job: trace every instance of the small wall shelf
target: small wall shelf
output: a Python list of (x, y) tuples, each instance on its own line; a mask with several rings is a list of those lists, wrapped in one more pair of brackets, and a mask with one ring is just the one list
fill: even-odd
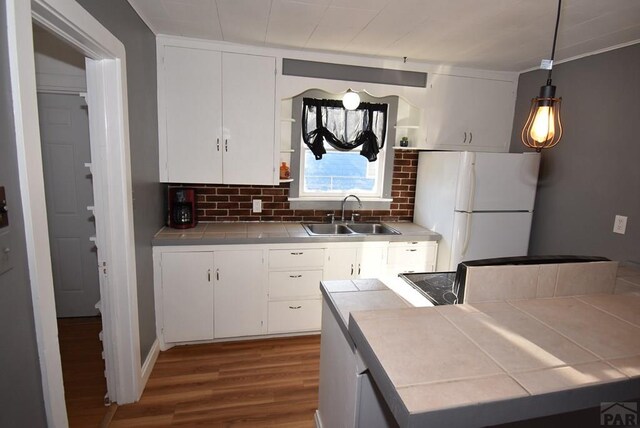
[(418, 125), (395, 125), (394, 127), (397, 129), (418, 129), (421, 127)]
[(281, 118), (280, 120), (283, 122), (287, 122), (294, 123), (295, 121), (295, 119), (293, 118)]
[(287, 183), (295, 181), (291, 178), (287, 179), (281, 179), (283, 178), (279, 179), (279, 182), (282, 183)]
[(292, 149), (282, 149), (281, 148), (280, 153), (294, 153), (294, 150)]

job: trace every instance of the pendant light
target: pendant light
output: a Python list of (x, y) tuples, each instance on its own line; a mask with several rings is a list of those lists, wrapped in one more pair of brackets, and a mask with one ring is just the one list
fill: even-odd
[(353, 91), (349, 88), (344, 95), (342, 100), (344, 108), (347, 110), (354, 110), (359, 106), (360, 102), (360, 98), (358, 93)]
[(560, 110), (562, 98), (555, 98), (556, 86), (552, 85), (552, 81), (551, 77), (556, 44), (561, 7), (561, 0), (558, 0), (558, 8), (552, 50), (550, 61), (543, 60), (541, 68), (549, 69), (546, 84), (540, 88), (540, 93), (538, 97), (532, 99), (530, 112), (526, 123), (522, 131), (522, 141), (525, 146), (532, 148), (539, 152), (543, 149), (554, 147), (560, 141), (563, 132), (560, 114)]

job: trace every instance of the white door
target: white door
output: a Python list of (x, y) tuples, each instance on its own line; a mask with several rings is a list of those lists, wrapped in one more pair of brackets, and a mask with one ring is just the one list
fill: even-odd
[(325, 260), (323, 278), (325, 280), (342, 280), (351, 279), (355, 277), (357, 270), (357, 248), (327, 248), (325, 251)]
[(90, 238), (95, 236), (95, 224), (92, 212), (86, 208), (93, 205), (92, 181), (89, 171), (83, 164), (91, 162), (87, 108), (83, 98), (77, 95), (47, 94), (39, 94), (38, 99), (49, 234), (53, 273), (57, 317), (73, 317), (94, 316), (99, 313), (95, 306), (100, 299), (97, 250)]
[[(470, 213), (456, 212), (454, 218), (454, 234), (449, 269), (454, 270), (461, 261), (499, 257), (518, 256), (527, 256), (532, 216), (532, 212)], [(442, 270), (439, 263), (438, 269)]]
[(161, 181), (199, 183), (222, 183), (222, 173), (221, 96), (221, 53), (207, 50), (169, 46), (165, 46), (164, 50), (162, 79), (164, 115), (165, 119), (164, 133), (166, 141), (166, 165), (160, 165), (161, 172), (166, 170), (166, 176), (161, 176)]
[(356, 274), (359, 278), (380, 278), (385, 272), (387, 249), (386, 242), (384, 246), (370, 245), (365, 245), (358, 250), (358, 262)]
[(222, 60), (223, 77), (222, 104), (224, 131), (223, 145), (224, 149), (224, 184), (273, 184), (274, 180), (275, 120), (275, 58), (261, 56), (230, 53), (223, 53)]
[(214, 302), (215, 324), (215, 338), (257, 335), (263, 333), (263, 321), (265, 320), (267, 300), (267, 274), (264, 263), (262, 250), (243, 250), (239, 251), (215, 251), (215, 285)]
[(213, 279), (213, 252), (180, 252), (172, 253), (167, 252), (161, 254), (163, 333), (165, 342), (182, 342), (187, 341), (210, 340), (214, 338), (214, 331), (213, 302), (214, 298)]
[(540, 154), (536, 153), (515, 154), (511, 153), (476, 153), (466, 152), (461, 154), (460, 169), (458, 181), (458, 196), (456, 200), (456, 211), (532, 211), (534, 206), (540, 158)]

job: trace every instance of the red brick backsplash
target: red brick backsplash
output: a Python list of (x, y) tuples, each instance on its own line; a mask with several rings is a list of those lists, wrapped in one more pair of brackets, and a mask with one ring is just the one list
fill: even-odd
[[(308, 210), (290, 209), (288, 199), (290, 183), (284, 183), (278, 186), (252, 186), (230, 185), (187, 184), (182, 185), (195, 188), (197, 195), (197, 210), (198, 220), (204, 222), (270, 221), (299, 221), (322, 222), (331, 211), (340, 216), (339, 210)], [(389, 210), (356, 210), (360, 215), (360, 221), (412, 221), (413, 216), (418, 157), (418, 152), (413, 150), (395, 150), (392, 189), (392, 201)], [(262, 199), (262, 213), (252, 213), (252, 199)], [(350, 216), (352, 211), (347, 211), (345, 215)]]

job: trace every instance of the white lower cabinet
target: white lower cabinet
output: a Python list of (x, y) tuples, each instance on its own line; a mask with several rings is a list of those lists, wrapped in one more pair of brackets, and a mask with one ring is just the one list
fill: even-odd
[(156, 254), (159, 264), (156, 268), (156, 274), (160, 275), (159, 284), (156, 276), (156, 298), (161, 305), (156, 304), (156, 308), (161, 308), (161, 322), (158, 326), (158, 335), (164, 343), (190, 342), (240, 336), (259, 335), (266, 332), (265, 322), (267, 309), (264, 282), (266, 272), (262, 250), (239, 250), (237, 251), (173, 251)]
[(321, 299), (320, 282), (323, 278), (324, 248), (288, 248), (286, 249), (273, 249), (269, 251), (268, 304), (268, 333), (287, 333), (320, 330)]
[(385, 275), (413, 271), (434, 271), (438, 243), (432, 242), (382, 242), (372, 242), (307, 244), (291, 247), (287, 244), (183, 246), (154, 246), (154, 276), (157, 334), (163, 350), (180, 343), (271, 334), (297, 333), (321, 330), (321, 304), (320, 280), (344, 280), (360, 278), (379, 278)]
[(437, 252), (437, 242), (412, 241), (407, 242), (393, 242), (389, 244), (388, 253), (387, 273), (395, 275), (400, 273), (415, 272), (431, 272), (435, 271)]
[(324, 280), (338, 280), (360, 278), (371, 278), (380, 277), (385, 271), (388, 242), (373, 242), (371, 243), (361, 243), (357, 246), (336, 244), (325, 251)]
[(161, 334), (165, 342), (180, 342), (206, 340), (214, 339), (214, 314), (213, 310), (214, 292), (212, 275), (213, 271), (213, 252), (165, 252), (160, 254), (161, 260), (161, 296), (156, 296), (162, 306), (163, 320)]
[(262, 250), (241, 250), (239, 251), (216, 251), (214, 256), (215, 264), (214, 308), (214, 338), (220, 338), (258, 335), (266, 332), (264, 315), (265, 311), (265, 304), (264, 281), (265, 273)]

